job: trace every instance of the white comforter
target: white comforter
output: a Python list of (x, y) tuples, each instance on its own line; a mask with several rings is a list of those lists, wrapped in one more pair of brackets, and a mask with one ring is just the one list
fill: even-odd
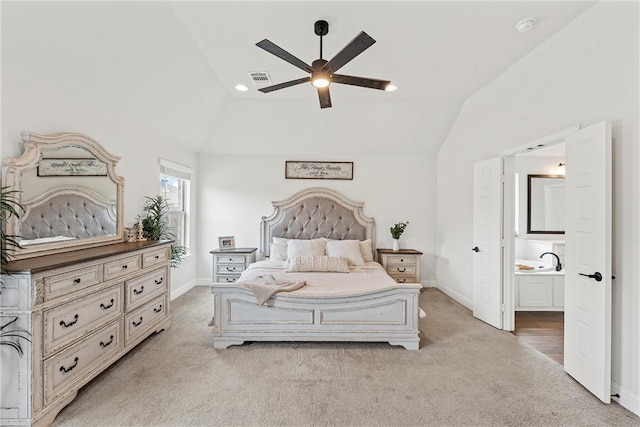
[(287, 273), (288, 263), (276, 261), (260, 261), (250, 265), (242, 274), (238, 281), (252, 280), (261, 275), (271, 274), (278, 279), (290, 281), (306, 281), (306, 286), (288, 293), (287, 296), (314, 297), (320, 297), (356, 295), (366, 294), (371, 292), (402, 287), (411, 287), (422, 286), (418, 284), (399, 284), (389, 276), (381, 265), (375, 262), (367, 262), (365, 266), (350, 267), (350, 273), (304, 272)]

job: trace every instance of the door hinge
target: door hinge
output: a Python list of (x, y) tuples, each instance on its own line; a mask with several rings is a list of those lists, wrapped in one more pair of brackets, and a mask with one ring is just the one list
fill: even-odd
[(505, 312), (505, 304), (501, 304), (501, 312)]

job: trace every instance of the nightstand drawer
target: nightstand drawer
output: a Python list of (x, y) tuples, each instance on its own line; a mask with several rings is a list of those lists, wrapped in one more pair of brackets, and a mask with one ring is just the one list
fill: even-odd
[(390, 275), (396, 275), (403, 274), (415, 276), (416, 274), (416, 263), (406, 265), (398, 264), (388, 264), (387, 269)]
[(232, 275), (221, 274), (217, 275), (217, 282), (226, 283), (234, 283), (239, 279), (240, 275)]
[(388, 264), (414, 264), (414, 266), (417, 262), (417, 257), (413, 255), (391, 255), (386, 258), (388, 259), (387, 260)]
[(225, 263), (244, 264), (245, 262), (245, 256), (243, 255), (217, 255), (216, 258), (217, 263)]
[(406, 275), (391, 275), (392, 278), (398, 283), (419, 283), (416, 276)]
[(378, 260), (382, 265), (390, 276), (398, 283), (420, 283), (420, 261), (422, 252), (412, 249), (391, 250), (391, 249), (378, 248)]
[(244, 264), (237, 265), (235, 264), (218, 264), (216, 269), (216, 273), (221, 274), (238, 274), (242, 272), (245, 268)]

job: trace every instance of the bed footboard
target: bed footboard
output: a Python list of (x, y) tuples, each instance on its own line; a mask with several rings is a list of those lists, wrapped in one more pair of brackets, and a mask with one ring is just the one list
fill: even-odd
[(418, 300), (421, 284), (408, 284), (363, 295), (349, 296), (316, 297), (294, 296), (283, 294), (274, 296), (262, 306), (258, 305), (252, 292), (241, 285), (214, 283), (212, 287), (214, 298), (213, 346), (218, 350), (233, 345), (239, 345), (247, 341), (345, 341), (368, 342), (388, 342), (392, 345), (398, 345), (410, 350), (418, 350), (419, 344), (418, 317), (419, 313)]

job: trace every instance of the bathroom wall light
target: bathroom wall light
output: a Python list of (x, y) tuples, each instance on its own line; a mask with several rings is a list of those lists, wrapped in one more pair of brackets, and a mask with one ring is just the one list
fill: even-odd
[(559, 162), (556, 168), (556, 174), (559, 175), (565, 175), (566, 169), (566, 163), (562, 162)]

